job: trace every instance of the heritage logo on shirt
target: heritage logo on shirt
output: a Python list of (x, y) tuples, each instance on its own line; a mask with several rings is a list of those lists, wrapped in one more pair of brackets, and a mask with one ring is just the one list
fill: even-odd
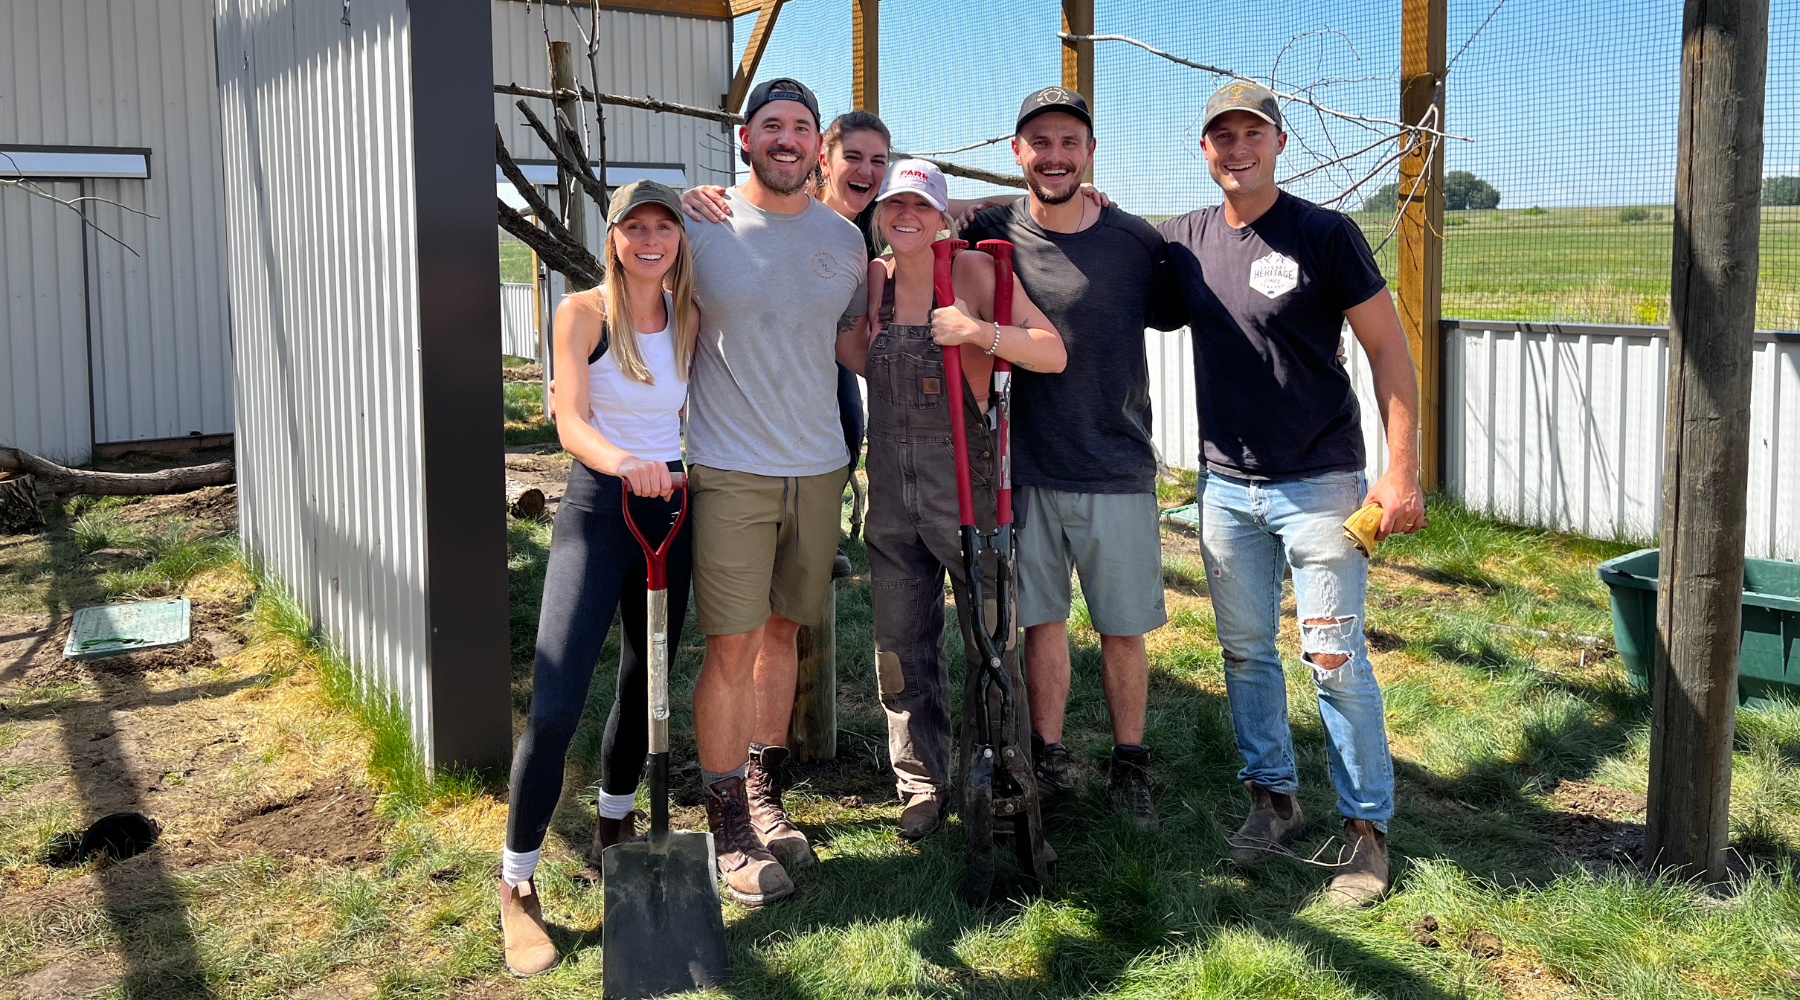
[(820, 278), (831, 279), (840, 272), (841, 268), (834, 254), (825, 250), (817, 250), (812, 253), (810, 261), (813, 270)]
[(1278, 252), (1271, 253), (1253, 262), (1250, 271), (1248, 286), (1273, 300), (1295, 288), (1298, 282), (1299, 268), (1297, 261)]

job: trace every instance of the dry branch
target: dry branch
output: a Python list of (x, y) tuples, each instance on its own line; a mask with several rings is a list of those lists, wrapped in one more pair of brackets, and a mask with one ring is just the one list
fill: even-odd
[(159, 220), (159, 217), (111, 199), (98, 196), (81, 196), (69, 199), (60, 198), (24, 177), (15, 160), (6, 151), (0, 151), (0, 155), (11, 167), (16, 177), (0, 177), (0, 184), (17, 188), (33, 196), (52, 202), (69, 210), (78, 216), (84, 225), (117, 244), (135, 256), (141, 256), (134, 248), (90, 219), (80, 203), (95, 202), (110, 205), (150, 220)]
[(579, 291), (594, 287), (600, 283), (599, 263), (586, 248), (558, 240), (536, 226), (528, 219), (502, 201), (497, 199), (500, 226), (529, 246), (549, 268), (563, 274), (568, 279), (571, 291)]
[[(519, 100), (516, 105), (526, 118), (528, 124), (552, 153), (561, 168), (575, 177), (599, 205), (606, 206), (607, 197), (601, 184), (588, 165), (569, 155), (563, 145), (555, 140), (541, 121), (523, 100)], [(581, 149), (572, 128), (564, 128), (565, 136), (573, 148)], [(566, 125), (566, 119), (558, 112), (559, 127)]]
[(0, 447), (0, 471), (17, 471), (26, 473), (42, 481), (52, 493), (65, 494), (135, 496), (188, 492), (205, 487), (229, 484), (234, 481), (234, 462), (228, 460), (197, 466), (174, 468), (151, 473), (121, 473), (71, 469), (17, 448)]
[[(647, 97), (642, 98), (602, 93), (598, 98), (601, 103), (655, 112), (679, 114), (706, 119), (728, 125), (739, 125), (743, 123), (743, 117), (731, 112), (675, 103)], [(591, 103), (595, 102), (597, 96), (582, 86), (578, 92), (525, 87), (515, 84), (494, 84), (495, 93), (550, 100), (578, 98)]]

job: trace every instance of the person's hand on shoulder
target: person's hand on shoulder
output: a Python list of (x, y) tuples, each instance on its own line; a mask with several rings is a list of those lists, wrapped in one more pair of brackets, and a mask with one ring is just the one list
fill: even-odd
[(725, 195), (726, 188), (716, 185), (700, 185), (685, 191), (681, 197), (681, 204), (686, 214), (696, 222), (723, 222), (732, 214)]
[(631, 455), (620, 462), (617, 475), (628, 482), (633, 493), (642, 497), (658, 496), (667, 500), (674, 490), (672, 477), (665, 463), (644, 460)]
[(967, 343), (976, 344), (985, 350), (993, 340), (993, 330), (969, 314), (967, 302), (958, 297), (953, 306), (934, 309), (931, 314), (931, 323), (934, 343), (946, 347)]

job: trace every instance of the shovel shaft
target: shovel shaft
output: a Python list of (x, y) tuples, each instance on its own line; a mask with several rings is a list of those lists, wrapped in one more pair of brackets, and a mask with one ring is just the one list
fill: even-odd
[(666, 589), (648, 590), (647, 603), (649, 666), (648, 690), (649, 714), (649, 751), (654, 754), (666, 754), (669, 749), (669, 709), (668, 674), (669, 670), (667, 613), (668, 593)]

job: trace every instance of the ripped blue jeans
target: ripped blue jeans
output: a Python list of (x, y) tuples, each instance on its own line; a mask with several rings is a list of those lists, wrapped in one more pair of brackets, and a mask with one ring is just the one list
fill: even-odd
[(1215, 615), (1237, 745), (1245, 763), (1238, 777), (1289, 795), (1298, 787), (1282, 662), (1277, 650), (1284, 569), (1291, 565), (1301, 634), (1302, 659), (1312, 669), (1326, 741), (1330, 771), (1342, 817), (1369, 820), (1384, 831), (1393, 811), (1394, 771), (1385, 732), (1382, 696), (1370, 664), (1364, 634), (1368, 563), (1340, 529), (1344, 520), (1359, 507), (1366, 492), (1363, 474), (1345, 471), (1275, 482), (1248, 481), (1213, 472), (1202, 474), (1202, 549)]

